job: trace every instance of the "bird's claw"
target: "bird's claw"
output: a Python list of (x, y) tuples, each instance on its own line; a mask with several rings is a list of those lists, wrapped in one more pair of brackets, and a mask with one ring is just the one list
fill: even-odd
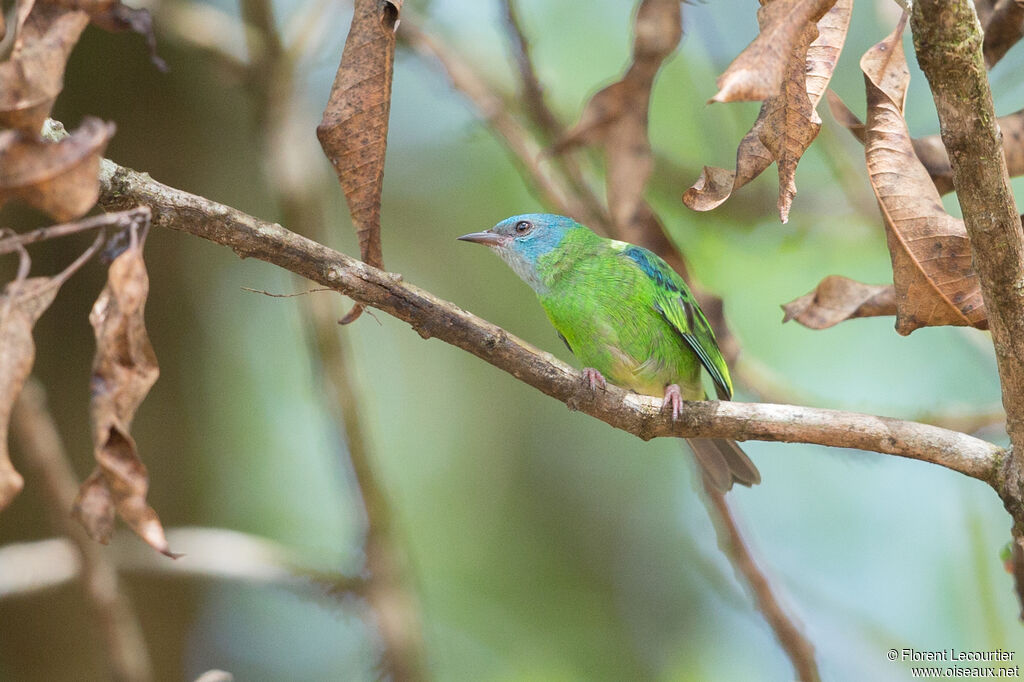
[(583, 381), (587, 383), (591, 390), (596, 390), (599, 385), (603, 389), (605, 389), (607, 385), (606, 379), (603, 376), (597, 369), (587, 367), (581, 371)]
[(679, 386), (675, 384), (671, 384), (665, 387), (664, 398), (664, 406), (671, 406), (672, 421), (677, 421), (682, 412), (682, 398)]

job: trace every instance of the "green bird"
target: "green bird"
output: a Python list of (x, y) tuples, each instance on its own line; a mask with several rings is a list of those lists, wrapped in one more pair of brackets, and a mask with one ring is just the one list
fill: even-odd
[[(457, 239), (486, 245), (505, 261), (534, 291), (561, 339), (584, 366), (582, 377), (592, 390), (609, 382), (641, 394), (662, 396), (674, 420), (679, 418), (683, 400), (707, 400), (701, 379), (702, 367), (712, 377), (719, 399), (728, 400), (732, 397), (732, 381), (711, 327), (683, 279), (661, 257), (641, 247), (601, 237), (568, 217), (546, 214), (528, 214), (509, 217), (486, 231), (467, 234)], [(749, 486), (760, 482), (759, 471), (734, 440), (691, 438), (688, 442), (710, 483), (725, 492), (736, 482)]]

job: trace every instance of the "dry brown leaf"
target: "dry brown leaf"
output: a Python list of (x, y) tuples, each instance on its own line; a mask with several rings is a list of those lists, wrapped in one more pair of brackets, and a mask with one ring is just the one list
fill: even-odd
[[(718, 207), (736, 191), (759, 175), (775, 161), (779, 162), (779, 210), (782, 221), (786, 223), (795, 188), (794, 176), (797, 163), (820, 129), (821, 121), (816, 112), (816, 108), (833, 72), (846, 37), (853, 0), (837, 0), (818, 22), (817, 27), (804, 23), (806, 30), (791, 37), (789, 57), (780, 71), (778, 94), (766, 99), (752, 128), (738, 145), (735, 171), (705, 165), (699, 178), (683, 195), (683, 203), (693, 210), (707, 211)], [(775, 0), (761, 9), (761, 13), (780, 1)]]
[(151, 16), (147, 10), (128, 7), (117, 0), (47, 0), (63, 7), (88, 13), (93, 24), (109, 32), (132, 31), (142, 36), (146, 41), (152, 63), (161, 71), (167, 71), (166, 63), (156, 54), (156, 40)]
[(115, 126), (95, 118), (85, 118), (79, 128), (58, 142), (45, 141), (34, 135), (12, 130), (0, 132), (0, 207), (9, 199), (17, 197), (61, 221), (77, 218), (86, 213), (96, 202), (99, 190), (99, 164), (108, 141), (113, 134)]
[(711, 98), (710, 102), (758, 101), (779, 95), (795, 48), (808, 29), (814, 28), (818, 21), (832, 8), (837, 0), (762, 0), (762, 6), (758, 11), (759, 34), (727, 68), (716, 82), (720, 90)]
[(52, 277), (27, 277), (29, 262), (27, 253), (21, 248), (22, 259), (18, 278), (7, 284), (0, 295), (0, 510), (6, 507), (22, 488), (23, 480), (12, 465), (7, 448), (9, 423), (13, 406), (32, 369), (35, 357), (35, 346), (32, 335), (33, 326), (46, 309), (51, 305), (63, 283), (83, 264), (90, 258), (100, 245), (99, 238), (94, 245), (59, 275)]
[(136, 444), (130, 434), (130, 426), (137, 409), (158, 377), (159, 369), (144, 324), (144, 309), (149, 289), (149, 281), (142, 255), (142, 246), (133, 229), (131, 245), (113, 260), (109, 268), (107, 284), (95, 302), (89, 317), (95, 333), (97, 348), (93, 366), (91, 385), (91, 419), (97, 468), (82, 486), (73, 511), (92, 537), (104, 543), (108, 541), (112, 532), (114, 511), (145, 541), (160, 552), (172, 556), (159, 518), (146, 501), (149, 483), (147, 470), (138, 455)]
[[(356, 0), (352, 22), (340, 63), (317, 134), (323, 151), (334, 167), (347, 201), (352, 221), (357, 232), (362, 260), (376, 267), (383, 267), (380, 229), (381, 199), (390, 107), (395, 38), (402, 0)], [(362, 311), (362, 306), (357, 304), (341, 323), (353, 322)]]
[(917, 157), (902, 113), (910, 77), (903, 51), (902, 35), (906, 19), (905, 14), (894, 32), (866, 52), (861, 61), (867, 93), (868, 107), (865, 153), (870, 180), (885, 219), (888, 243), (893, 267), (897, 309), (896, 331), (905, 335), (922, 326), (947, 325), (967, 325), (987, 329), (987, 321), (977, 275), (973, 270), (970, 244), (963, 221), (945, 213), (939, 195), (927, 171)]
[[(70, 53), (89, 20), (84, 12), (70, 10), (44, 2), (36, 2), (17, 34), (17, 40), (9, 58), (0, 63), (0, 127), (15, 128), (30, 134), (38, 134), (53, 105), (55, 99), (62, 89), (65, 64)], [(20, 4), (19, 9), (28, 5)]]
[[(930, 175), (941, 196), (954, 190), (951, 165), (940, 135), (934, 134), (912, 139), (912, 143), (915, 153)], [(1010, 177), (1024, 175), (1024, 109), (997, 119), (1003, 138), (1004, 153)], [(845, 127), (863, 144), (866, 138), (865, 127), (863, 123), (842, 101), (834, 92), (828, 91), (829, 106), (834, 119)]]
[(632, 61), (622, 79), (598, 91), (585, 105), (578, 123), (552, 148), (556, 153), (580, 145), (599, 145), (603, 147), (606, 159), (606, 183), (609, 208), (614, 225), (624, 238), (647, 231), (650, 211), (642, 195), (654, 166), (648, 135), (648, 118), (651, 89), (656, 75), (662, 63), (674, 50), (682, 35), (680, 1), (676, 0), (642, 0), (639, 5), (635, 23)]
[(778, 96), (768, 99), (762, 112), (763, 124), (760, 134), (761, 142), (776, 161), (778, 170), (779, 196), (777, 206), (782, 224), (786, 223), (791, 205), (796, 193), (795, 176), (797, 166), (804, 153), (816, 137), (821, 127), (821, 120), (808, 96), (806, 75), (807, 65), (807, 50), (810, 44), (817, 36), (817, 27), (809, 23), (804, 32), (794, 43), (793, 51), (783, 78), (782, 90)]
[(832, 275), (823, 279), (814, 290), (782, 306), (784, 313), (783, 323), (794, 319), (801, 324), (812, 329), (823, 329), (828, 328), (848, 319), (896, 314), (895, 293), (893, 285), (870, 285), (837, 275)]

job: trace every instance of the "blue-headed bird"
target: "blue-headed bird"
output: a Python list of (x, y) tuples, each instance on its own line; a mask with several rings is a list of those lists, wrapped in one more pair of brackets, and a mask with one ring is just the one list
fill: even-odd
[[(486, 245), (502, 258), (535, 292), (559, 336), (584, 367), (581, 375), (592, 391), (608, 382), (641, 394), (662, 396), (674, 420), (679, 418), (683, 400), (707, 400), (701, 379), (702, 367), (711, 377), (719, 400), (732, 398), (732, 380), (710, 325), (683, 279), (660, 257), (646, 249), (620, 241), (604, 238), (568, 217), (546, 214), (528, 214), (509, 217), (488, 230), (464, 235), (458, 239)], [(693, 438), (687, 440), (710, 483), (725, 492), (736, 482), (749, 486), (760, 482), (760, 472), (733, 440)]]

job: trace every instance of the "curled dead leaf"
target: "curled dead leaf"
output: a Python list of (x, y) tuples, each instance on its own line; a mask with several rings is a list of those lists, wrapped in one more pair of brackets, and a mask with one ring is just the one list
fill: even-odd
[(0, 295), (0, 510), (6, 507), (22, 488), (24, 481), (12, 465), (7, 448), (9, 424), (14, 404), (31, 371), (35, 357), (35, 347), (32, 335), (34, 324), (52, 303), (64, 282), (95, 253), (101, 243), (99, 237), (93, 246), (60, 274), (53, 277), (27, 277), (30, 262), (27, 253), (21, 248), (21, 265), (18, 278), (6, 285)]
[(17, 197), (59, 220), (69, 220), (81, 216), (95, 205), (99, 191), (99, 164), (108, 141), (113, 134), (115, 126), (95, 118), (86, 118), (79, 127), (67, 137), (57, 142), (44, 141), (35, 135), (13, 130), (0, 131), (0, 206), (13, 197)]
[(823, 279), (814, 290), (782, 306), (784, 313), (783, 323), (794, 320), (811, 329), (826, 329), (848, 319), (863, 317), (896, 315), (895, 293), (893, 285), (870, 285), (837, 275), (832, 275)]
[(710, 102), (758, 101), (779, 95), (793, 54), (806, 32), (813, 29), (817, 35), (816, 23), (835, 5), (836, 0), (767, 0), (758, 11), (759, 35), (733, 61), (717, 81), (719, 91), (711, 98)]
[(93, 364), (91, 387), (91, 420), (97, 469), (84, 483), (75, 504), (74, 513), (92, 537), (102, 542), (109, 540), (115, 511), (139, 536), (160, 552), (172, 556), (158, 516), (146, 501), (149, 486), (148, 473), (138, 454), (136, 443), (130, 435), (131, 423), (138, 408), (159, 375), (159, 368), (145, 328), (144, 309), (149, 290), (149, 282), (142, 254), (142, 242), (132, 228), (131, 245), (111, 262), (106, 286), (96, 300), (89, 317), (95, 333), (97, 348)]
[(65, 64), (70, 53), (89, 20), (88, 15), (83, 12), (67, 9), (51, 3), (37, 2), (33, 5), (22, 2), (18, 6), (31, 8), (18, 30), (16, 43), (8, 59), (0, 63), (0, 127), (14, 128), (33, 135), (38, 134), (63, 86)]
[[(353, 18), (340, 63), (317, 134), (321, 147), (337, 173), (359, 241), (362, 261), (377, 267), (383, 267), (380, 227), (383, 176), (386, 151), (395, 45), (395, 36), (402, 0), (356, 0)], [(363, 307), (356, 305), (343, 321), (347, 323), (357, 318)]]
[(897, 332), (905, 335), (922, 326), (947, 325), (967, 325), (987, 329), (987, 320), (978, 279), (973, 267), (970, 244), (963, 221), (946, 213), (930, 176), (916, 155), (903, 114), (904, 104), (910, 77), (902, 47), (902, 35), (906, 19), (905, 13), (898, 26), (886, 39), (869, 49), (861, 60), (868, 100), (865, 153), (869, 177), (883, 214), (893, 268), (897, 310)]
[[(951, 166), (948, 155), (940, 135), (935, 134), (912, 139), (912, 145), (917, 156), (928, 172), (941, 196), (954, 190)], [(1013, 177), (1024, 175), (1024, 109), (997, 119), (1003, 138), (1004, 153), (1009, 174)], [(846, 128), (863, 144), (866, 140), (865, 127), (863, 123), (842, 101), (836, 93), (828, 91), (828, 101), (831, 112), (836, 121)]]
[[(800, 159), (820, 130), (821, 121), (816, 112), (817, 105), (826, 89), (839, 57), (849, 26), (852, 0), (839, 0), (814, 24), (803, 20), (801, 32), (787, 29), (786, 60), (761, 63), (757, 57), (759, 48), (745, 57), (742, 53), (733, 64), (748, 64), (722, 75), (730, 75), (727, 94), (745, 92), (747, 79), (762, 80), (775, 77), (774, 94), (766, 97), (754, 125), (738, 146), (735, 171), (705, 165), (699, 178), (683, 195), (683, 203), (693, 210), (706, 211), (721, 205), (736, 191), (756, 177), (775, 161), (779, 165), (779, 195), (778, 208), (782, 222), (786, 222), (795, 192), (795, 170)], [(780, 0), (774, 0), (759, 11), (763, 35), (773, 35), (771, 28), (774, 14), (794, 11), (794, 3), (780, 4)], [(747, 98), (730, 95), (729, 99), (715, 99), (720, 102)], [(778, 57), (782, 48), (775, 44), (771, 52)], [(752, 92), (764, 94), (764, 88)], [(808, 4), (800, 11), (808, 11)]]

